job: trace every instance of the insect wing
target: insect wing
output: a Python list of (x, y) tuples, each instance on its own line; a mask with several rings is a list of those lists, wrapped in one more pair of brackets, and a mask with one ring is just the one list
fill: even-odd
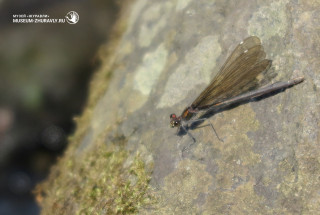
[(272, 61), (265, 59), (266, 55), (260, 42), (259, 38), (253, 36), (249, 37), (239, 44), (229, 57), (219, 72), (214, 78), (209, 85), (199, 96), (191, 105), (192, 108), (200, 110), (205, 109), (228, 98), (236, 96), (245, 92), (257, 86), (258, 83), (257, 76), (264, 71), (270, 68)]

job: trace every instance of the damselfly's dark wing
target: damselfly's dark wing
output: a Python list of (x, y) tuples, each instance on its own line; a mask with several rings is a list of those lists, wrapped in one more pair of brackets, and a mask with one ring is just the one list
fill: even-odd
[(259, 38), (255, 36), (250, 36), (238, 45), (228, 58), (225, 63), (206, 89), (202, 92), (196, 100), (192, 103), (191, 108), (201, 110), (217, 104), (227, 99), (244, 93), (258, 85), (258, 75), (270, 68), (272, 61), (264, 58), (267, 56), (264, 51)]

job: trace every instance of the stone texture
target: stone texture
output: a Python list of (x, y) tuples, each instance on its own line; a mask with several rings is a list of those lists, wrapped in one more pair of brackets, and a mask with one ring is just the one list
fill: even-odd
[[(320, 84), (319, 35), (320, 1), (210, 1), (204, 0), (174, 1), (138, 0), (126, 8), (127, 14), (121, 18), (127, 23), (113, 54), (113, 67), (111, 83), (93, 108), (88, 131), (83, 140), (88, 144), (82, 144), (81, 150), (85, 150), (107, 129), (125, 136), (128, 140), (126, 149), (133, 154), (142, 150), (146, 163), (154, 163), (150, 183), (157, 200), (157, 206), (139, 209), (141, 214), (317, 214), (320, 210), (320, 146), (320, 101), (319, 94)], [(192, 139), (187, 135), (177, 137), (175, 129), (169, 128), (169, 115), (173, 112), (180, 114), (206, 86), (217, 72), (235, 46), (249, 35), (257, 35), (262, 41), (268, 58), (273, 60), (273, 69), (278, 74), (273, 81), (283, 81), (302, 75), (306, 78), (305, 82), (276, 95), (220, 112), (209, 118), (223, 142), (219, 141), (210, 128), (206, 127), (190, 131), (198, 141), (182, 153), (182, 149), (192, 143)]]

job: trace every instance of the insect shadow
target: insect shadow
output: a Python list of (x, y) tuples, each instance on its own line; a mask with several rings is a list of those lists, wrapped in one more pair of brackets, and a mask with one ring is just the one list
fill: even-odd
[[(230, 110), (235, 108), (241, 105), (253, 102), (258, 102), (262, 100), (273, 96), (282, 92), (286, 90), (287, 89), (281, 89), (274, 91), (254, 98), (250, 98), (244, 101), (243, 101), (228, 105), (216, 107), (213, 107), (202, 114), (196, 119), (192, 120), (190, 120), (188, 125), (183, 128), (180, 128), (177, 134), (179, 136), (183, 136), (187, 134), (191, 135), (191, 138), (196, 142), (196, 140), (192, 135), (190, 131), (204, 127), (211, 126), (216, 136), (219, 141), (223, 142), (223, 139), (220, 138), (219, 135), (214, 128), (210, 121), (207, 121), (210, 118), (214, 115), (224, 111)], [(204, 125), (202, 125), (206, 120), (208, 123)]]

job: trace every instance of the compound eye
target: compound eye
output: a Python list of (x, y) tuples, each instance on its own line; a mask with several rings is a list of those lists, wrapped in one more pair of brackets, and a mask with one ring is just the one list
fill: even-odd
[(170, 117), (171, 118), (176, 118), (176, 115), (175, 114), (171, 114)]

